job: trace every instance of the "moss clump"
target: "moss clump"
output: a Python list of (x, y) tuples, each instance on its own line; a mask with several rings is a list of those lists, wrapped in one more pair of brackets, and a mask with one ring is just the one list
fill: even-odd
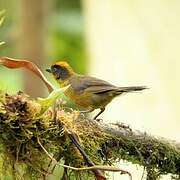
[[(58, 117), (58, 123), (53, 117), (53, 111), (49, 110), (45, 113), (43, 115), (39, 116), (41, 109), (40, 105), (34, 100), (32, 100), (26, 95), (20, 92), (17, 95), (11, 96), (7, 94), (1, 94), (0, 99), (0, 138), (1, 143), (3, 147), (1, 152), (5, 151), (4, 155), (7, 158), (11, 159), (11, 167), (15, 168), (13, 166), (19, 164), (20, 169), (22, 169), (22, 164), (26, 164), (23, 167), (24, 177), (29, 171), (32, 176), (33, 173), (35, 177), (42, 176), (49, 173), (48, 170), (48, 165), (50, 161), (47, 157), (38, 143), (37, 138), (41, 141), (42, 145), (46, 148), (49, 153), (54, 154), (58, 153), (58, 156), (64, 157), (65, 156), (71, 160), (76, 163), (76, 152), (75, 155), (70, 156), (71, 152), (76, 151), (76, 148), (72, 146), (72, 142), (68, 139), (67, 132), (64, 127), (62, 123), (61, 124)], [(64, 111), (58, 111), (59, 115), (64, 113), (64, 118), (65, 116)], [(6, 162), (9, 164), (10, 161), (3, 161)], [(3, 169), (6, 171), (6, 168)]]
[[(107, 164), (111, 165), (122, 159), (138, 164), (145, 167), (147, 171), (147, 179), (151, 179), (155, 180), (159, 177), (168, 173), (172, 173), (177, 180), (180, 174), (180, 146), (174, 144), (166, 140), (155, 138), (144, 133), (133, 131), (128, 128), (119, 126), (112, 126), (97, 122), (86, 118), (77, 111), (65, 112), (61, 104), (49, 109), (42, 114), (42, 105), (37, 101), (30, 98), (26, 95), (20, 92), (16, 95), (9, 95), (1, 92), (0, 95), (0, 148), (2, 163), (0, 163), (0, 178), (13, 177), (17, 179), (31, 179), (44, 178), (53, 173), (53, 170), (58, 168), (47, 155), (42, 148), (42, 146), (46, 149), (49, 154), (55, 158), (57, 162), (76, 167), (83, 167), (87, 165), (83, 157), (72, 141), (69, 135), (73, 132), (77, 137), (82, 147), (92, 161), (97, 165)], [(87, 171), (79, 172), (71, 170), (63, 170), (62, 168), (57, 170), (61, 172), (62, 179), (66, 176), (70, 179), (77, 179), (84, 178), (95, 179), (92, 173)]]
[[(59, 105), (54, 108), (49, 108), (46, 112), (42, 114), (42, 108), (38, 101), (32, 99), (21, 92), (16, 95), (11, 95), (0, 93), (0, 132), (0, 141), (3, 147), (1, 153), (9, 161), (5, 161), (6, 165), (2, 166), (2, 173), (0, 177), (5, 174), (12, 172), (11, 176), (13, 176), (18, 179), (18, 177), (38, 178), (47, 176), (53, 172), (54, 168), (53, 162), (48, 157), (38, 142), (38, 139), (45, 149), (59, 162), (65, 162), (65, 164), (75, 167), (83, 167), (87, 165), (79, 151), (74, 145), (69, 136), (70, 130), (76, 133), (81, 143), (88, 142), (83, 136), (83, 131), (78, 130), (84, 128), (77, 124), (78, 119), (81, 119), (80, 114), (78, 111), (65, 112), (61, 105)], [(92, 173), (87, 172), (85, 173), (75, 172), (70, 169), (67, 173), (69, 177), (76, 177), (85, 176), (92, 178)], [(94, 150), (90, 154), (94, 161), (96, 158), (96, 150)], [(92, 144), (89, 145), (88, 153), (92, 147), (92, 149), (97, 149), (94, 146), (90, 147)], [(8, 165), (10, 169), (6, 168)]]

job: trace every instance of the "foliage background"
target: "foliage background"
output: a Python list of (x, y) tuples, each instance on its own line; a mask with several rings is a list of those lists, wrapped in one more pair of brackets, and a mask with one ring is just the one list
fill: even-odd
[[(109, 105), (105, 113), (101, 116), (105, 122), (111, 121), (121, 121), (131, 125), (131, 127), (137, 129), (149, 132), (158, 136), (162, 136), (172, 139), (180, 140), (179, 128), (180, 124), (180, 113), (179, 109), (180, 103), (180, 98), (179, 94), (180, 86), (179, 80), (180, 72), (180, 65), (179, 61), (180, 53), (179, 49), (180, 45), (180, 14), (179, 10), (180, 4), (179, 0), (170, 1), (166, 0), (146, 0), (129, 0), (125, 1), (121, 0), (106, 0), (84, 0), (80, 1), (76, 0), (68, 0), (40, 1), (46, 4), (46, 10), (44, 31), (45, 49), (45, 57), (40, 65), (43, 70), (52, 63), (60, 59), (68, 59), (76, 70), (81, 73), (88, 73), (120, 86), (137, 85), (147, 85), (151, 89), (141, 94), (133, 94), (117, 98)], [(29, 58), (23, 57), (19, 43), (23, 43), (21, 39), (21, 29), (23, 16), (21, 16), (23, 0), (19, 0), (15, 1), (11, 0), (0, 0), (0, 9), (6, 9), (6, 18), (4, 23), (0, 30), (0, 40), (5, 41), (6, 44), (0, 47), (0, 55), (18, 58)], [(12, 92), (25, 89), (24, 71), (18, 70), (10, 71), (0, 66), (0, 88)], [(141, 174), (141, 168), (137, 172), (137, 167), (125, 164), (124, 168), (134, 172), (134, 177), (140, 178)], [(42, 95), (44, 86), (39, 85), (32, 87)], [(31, 85), (33, 82), (27, 82)], [(120, 165), (122, 168), (122, 161)]]
[[(46, 57), (41, 65), (42, 69), (53, 63), (58, 60), (68, 60), (77, 71), (81, 73), (85, 73), (87, 71), (85, 66), (87, 61), (85, 49), (83, 20), (82, 9), (81, 4), (79, 0), (71, 0), (67, 1), (63, 0), (57, 0), (52, 2), (46, 1), (43, 2), (47, 8), (46, 13), (44, 30), (45, 32), (44, 38), (45, 38)], [(1, 38), (7, 43), (1, 47), (0, 56), (7, 56), (17, 58), (27, 58), (22, 56), (19, 43), (21, 43), (21, 26), (22, 16), (21, 18), (22, 4), (21, 6), (22, 1), (18, 0), (16, 2), (12, 0), (8, 1), (4, 0), (0, 0), (0, 7), (6, 10), (6, 19), (1, 30)], [(1, 89), (5, 89), (11, 92), (15, 92), (21, 89), (23, 90), (24, 88), (22, 75), (23, 71), (17, 71), (11, 72), (1, 66), (0, 76), (5, 78), (0, 78), (0, 85)], [(10, 83), (12, 82), (19, 82), (17, 83)], [(33, 12), (33, 8), (31, 11)]]

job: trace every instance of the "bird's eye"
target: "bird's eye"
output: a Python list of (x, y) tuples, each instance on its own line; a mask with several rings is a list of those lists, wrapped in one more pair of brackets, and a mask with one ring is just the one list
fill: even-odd
[(52, 68), (53, 72), (57, 72), (58, 68), (54, 66)]

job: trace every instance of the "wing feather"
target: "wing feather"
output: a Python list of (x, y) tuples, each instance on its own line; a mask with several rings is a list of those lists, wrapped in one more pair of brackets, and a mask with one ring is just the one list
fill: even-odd
[(85, 92), (97, 94), (103, 93), (111, 91), (118, 95), (119, 94), (126, 93), (130, 92), (141, 91), (148, 88), (145, 86), (138, 86), (122, 87), (118, 87), (111, 84), (106, 81), (93, 77), (80, 75), (76, 75), (78, 76), (74, 76), (71, 80), (70, 79), (72, 87), (76, 93), (80, 94)]
[(100, 93), (101, 93), (113, 90), (117, 90), (119, 88), (103, 80), (93, 77), (87, 76), (82, 76), (80, 75), (75, 78), (71, 80), (71, 83), (73, 88), (76, 92), (81, 93), (85, 91), (86, 92), (95, 93), (93, 94)]

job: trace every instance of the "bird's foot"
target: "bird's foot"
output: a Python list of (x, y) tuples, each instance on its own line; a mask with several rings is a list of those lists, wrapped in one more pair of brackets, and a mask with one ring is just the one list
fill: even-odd
[(103, 122), (103, 119), (99, 118), (97, 119), (93, 119), (98, 122)]

